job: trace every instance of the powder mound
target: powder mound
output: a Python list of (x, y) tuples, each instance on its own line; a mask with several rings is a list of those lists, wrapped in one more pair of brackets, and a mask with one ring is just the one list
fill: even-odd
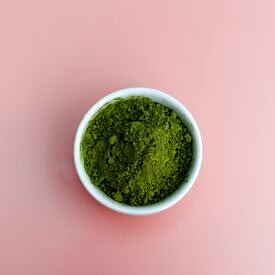
[(145, 97), (136, 96), (123, 99), (117, 99), (102, 108), (89, 122), (81, 141), (81, 156), (86, 172), (90, 178), (91, 182), (116, 201), (133, 206), (142, 206), (156, 203), (168, 196), (176, 190), (185, 178), (191, 163), (193, 153), (192, 148), (192, 136), (175, 111), (168, 108)]

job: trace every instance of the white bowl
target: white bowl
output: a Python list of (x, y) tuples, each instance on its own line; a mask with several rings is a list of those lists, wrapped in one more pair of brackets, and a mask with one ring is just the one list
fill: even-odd
[[(126, 214), (133, 215), (148, 215), (162, 211), (172, 206), (181, 200), (187, 193), (195, 182), (199, 172), (202, 160), (202, 143), (199, 129), (194, 119), (190, 113), (181, 103), (171, 96), (156, 89), (138, 87), (136, 88), (127, 88), (109, 94), (101, 99), (89, 109), (81, 121), (76, 133), (74, 145), (74, 159), (75, 165), (79, 178), (86, 189), (98, 202), (115, 211)], [(80, 145), (83, 134), (90, 120), (102, 106), (116, 98), (124, 98), (131, 96), (142, 96), (150, 98), (154, 101), (164, 105), (174, 110), (182, 120), (192, 134), (193, 142), (193, 159), (187, 176), (184, 181), (174, 193), (158, 203), (147, 206), (139, 206), (135, 207), (117, 202), (105, 194), (94, 185), (92, 183), (85, 171), (80, 154)]]

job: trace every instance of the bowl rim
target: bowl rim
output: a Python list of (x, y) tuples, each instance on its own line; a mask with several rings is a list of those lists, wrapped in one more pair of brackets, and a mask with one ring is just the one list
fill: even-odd
[[(110, 93), (100, 99), (90, 107), (81, 120), (76, 132), (73, 148), (74, 163), (78, 175), (82, 184), (91, 196), (96, 200), (108, 208), (117, 212), (130, 215), (148, 215), (160, 212), (171, 207), (181, 200), (189, 191), (193, 185), (199, 173), (202, 161), (202, 141), (200, 131), (194, 117), (182, 103), (170, 95), (157, 89), (141, 87), (132, 87), (118, 90)], [(129, 97), (132, 96), (142, 96), (151, 98), (154, 101), (162, 104), (176, 111), (183, 121), (184, 120), (192, 134), (194, 142), (194, 151), (192, 163), (189, 174), (185, 180), (186, 180), (176, 191), (160, 202), (146, 206), (131, 206), (117, 202), (108, 196), (94, 185), (92, 183), (85, 171), (82, 161), (81, 162), (80, 145), (83, 134), (91, 118), (96, 114), (99, 109), (109, 102), (116, 98), (122, 98)]]

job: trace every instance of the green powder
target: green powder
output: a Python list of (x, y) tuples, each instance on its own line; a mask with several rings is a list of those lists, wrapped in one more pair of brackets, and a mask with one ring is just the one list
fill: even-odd
[(168, 196), (176, 190), (183, 181), (186, 176), (189, 169), (193, 154), (192, 145), (192, 137), (186, 126), (181, 121), (176, 112), (148, 98), (139, 96), (117, 99), (102, 108), (89, 122), (81, 141), (81, 156), (86, 171), (91, 180), (91, 182), (116, 201), (133, 206), (142, 206), (156, 203)]

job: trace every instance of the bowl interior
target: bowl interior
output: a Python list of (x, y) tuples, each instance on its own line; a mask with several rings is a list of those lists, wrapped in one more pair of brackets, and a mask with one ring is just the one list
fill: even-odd
[[(198, 174), (200, 168), (202, 157), (202, 145), (200, 133), (197, 125), (194, 119), (190, 113), (182, 104), (172, 97), (167, 94), (154, 89), (146, 88), (130, 88), (122, 90), (110, 94), (104, 97), (91, 107), (83, 118), (78, 128), (76, 135), (74, 146), (74, 159), (77, 172), (84, 186), (87, 190), (94, 198), (107, 207), (118, 212), (135, 215), (146, 215), (159, 212), (170, 207), (179, 201), (189, 190), (193, 184)], [(135, 207), (117, 202), (93, 185), (90, 179), (86, 173), (81, 158), (80, 149), (80, 145), (83, 134), (85, 131), (88, 123), (99, 110), (102, 107), (113, 100), (119, 98), (125, 98), (131, 96), (142, 96), (150, 98), (154, 101), (174, 110), (182, 120), (192, 134), (193, 140), (193, 158), (187, 175), (183, 182), (175, 192), (157, 203), (146, 206), (139, 206)]]

